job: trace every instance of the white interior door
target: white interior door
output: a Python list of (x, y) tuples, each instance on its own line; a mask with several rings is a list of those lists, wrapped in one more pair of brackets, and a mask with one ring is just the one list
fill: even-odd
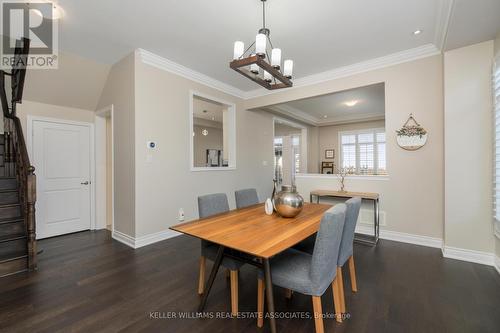
[(36, 169), (37, 183), (37, 196), (36, 213), (37, 239), (44, 238), (90, 229), (91, 223), (91, 125), (82, 125), (68, 124), (42, 120), (32, 120), (32, 155), (33, 163)]

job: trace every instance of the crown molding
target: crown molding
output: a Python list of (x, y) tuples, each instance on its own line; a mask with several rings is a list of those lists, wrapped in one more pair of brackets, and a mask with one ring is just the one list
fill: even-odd
[[(286, 89), (288, 91), (332, 80), (346, 77), (374, 70), (412, 61), (427, 57), (436, 55), (441, 53), (439, 49), (433, 44), (427, 44), (422, 46), (381, 57), (338, 68), (320, 73), (308, 76), (294, 80), (294, 86)], [(270, 91), (262, 88), (246, 92), (245, 91), (244, 98), (249, 99), (277, 93), (284, 91), (284, 90), (276, 90)]]
[[(287, 91), (304, 87), (332, 80), (346, 77), (370, 71), (440, 54), (442, 52), (433, 44), (427, 44), (422, 46), (365, 61), (316, 74), (294, 80), (294, 86), (286, 89)], [(270, 91), (263, 88), (250, 91), (245, 91), (215, 79), (165, 58), (143, 49), (137, 49), (136, 53), (142, 62), (155, 67), (172, 73), (228, 94), (245, 100), (258, 97), (281, 92), (284, 90), (274, 90)], [(442, 0), (446, 2), (451, 0)]]
[(454, 5), (455, 4), (454, 0), (440, 0), (438, 6), (437, 18), (435, 26), (436, 26), (435, 34), (434, 39), (434, 44), (438, 49), (442, 51), (446, 45), (446, 41), (450, 22), (453, 11)]
[(146, 50), (142, 49), (137, 49), (136, 52), (142, 62), (155, 67), (172, 73), (204, 85), (228, 94), (243, 99), (245, 95), (244, 91), (235, 87), (215, 79), (199, 72), (162, 57)]
[(354, 117), (338, 117), (330, 119), (327, 119), (320, 121), (318, 126), (329, 126), (344, 125), (354, 123), (366, 122), (384, 120), (386, 115), (382, 115), (373, 113), (366, 113), (364, 114), (360, 114)]
[(292, 107), (288, 105), (275, 105), (265, 108), (274, 112), (288, 116), (305, 123), (310, 125), (317, 126), (319, 125), (320, 121), (315, 117), (299, 109)]

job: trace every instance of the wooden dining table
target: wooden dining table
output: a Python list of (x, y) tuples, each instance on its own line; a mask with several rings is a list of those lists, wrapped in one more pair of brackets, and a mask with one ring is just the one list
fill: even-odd
[[(272, 314), (275, 312), (270, 260), (274, 256), (284, 251), (312, 235), (318, 231), (322, 215), (333, 206), (324, 204), (304, 203), (303, 209), (295, 218), (286, 218), (279, 216), (276, 212), (271, 215), (266, 215), (263, 203), (240, 209), (232, 210), (227, 212), (173, 226), (169, 229), (211, 242), (218, 246), (217, 255), (198, 308), (199, 313), (203, 311), (207, 301), (211, 287), (224, 257), (232, 258), (255, 266), (264, 270), (265, 277), (268, 312)], [(269, 315), (271, 332), (276, 332), (275, 316)]]

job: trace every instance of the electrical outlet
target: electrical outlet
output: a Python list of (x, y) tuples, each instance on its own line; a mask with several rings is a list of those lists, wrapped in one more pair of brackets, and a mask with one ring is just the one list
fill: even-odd
[(183, 208), (180, 208), (178, 214), (178, 220), (181, 221), (181, 222), (185, 220), (185, 216)]

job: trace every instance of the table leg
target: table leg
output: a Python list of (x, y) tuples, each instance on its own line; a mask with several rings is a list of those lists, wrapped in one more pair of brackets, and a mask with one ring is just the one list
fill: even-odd
[(320, 196), (318, 195), (316, 196), (317, 200), (317, 204), (321, 203), (320, 202)]
[(376, 245), (379, 239), (380, 226), (379, 211), (379, 199), (376, 199), (375, 202), (375, 224), (375, 243)]
[(271, 275), (271, 271), (269, 261), (269, 259), (263, 259), (264, 268), (265, 274), (265, 278), (267, 298), (268, 312), (270, 313), (270, 317), (269, 319), (272, 333), (276, 333), (276, 324), (274, 316), (275, 310), (274, 306), (273, 287)]
[(313, 196), (314, 195), (310, 194), (310, 203), (314, 202), (313, 201)]
[(224, 250), (224, 246), (220, 245), (217, 254), (215, 261), (208, 280), (205, 287), (205, 290), (202, 296), (198, 310), (198, 312), (203, 312), (209, 293), (214, 281), (219, 268), (222, 262)]

